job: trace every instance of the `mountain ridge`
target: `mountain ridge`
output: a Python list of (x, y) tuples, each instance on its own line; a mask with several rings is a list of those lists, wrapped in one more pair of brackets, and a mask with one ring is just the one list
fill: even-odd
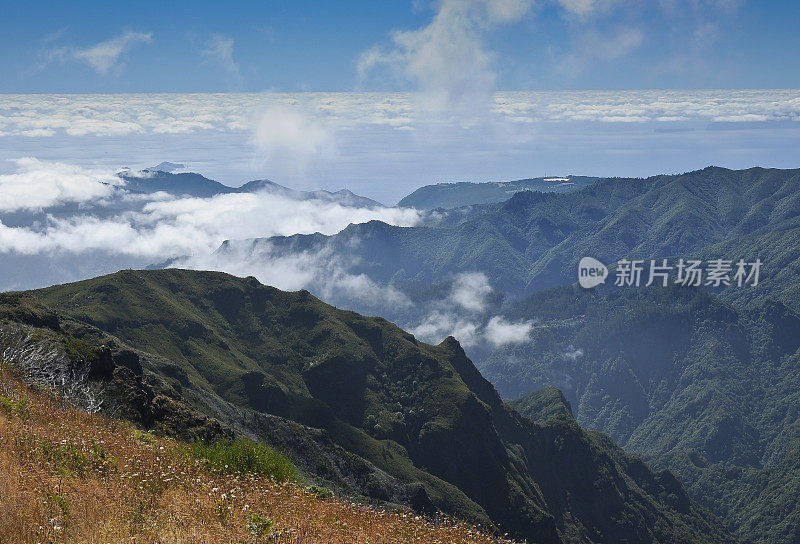
[(603, 178), (584, 176), (568, 176), (564, 177), (551, 177), (529, 178), (512, 181), (475, 183), (469, 182), (442, 183), (420, 187), (399, 201), (397, 205), (401, 207), (412, 207), (423, 210), (448, 209), (484, 204), (490, 204), (506, 200), (516, 193), (523, 191), (556, 192), (569, 192), (596, 182)]
[[(164, 376), (165, 364), (185, 369), (167, 390), (199, 388), (206, 395), (249, 410), (256, 409), (324, 429), (334, 441), (408, 483), (420, 481), (437, 508), (476, 519), (482, 510), (505, 530), (545, 542), (607, 542), (615, 535), (636, 542), (668, 539), (692, 542), (724, 542), (727, 538), (708, 514), (692, 505), (672, 476), (649, 473), (642, 464), (600, 439), (586, 434), (572, 421), (552, 421), (541, 424), (530, 422), (506, 406), (452, 338), (435, 347), (423, 344), (385, 320), (368, 318), (326, 306), (306, 292), (288, 293), (260, 285), (253, 278), (240, 279), (220, 273), (165, 270), (157, 271), (124, 271), (113, 275), (32, 292), (71, 320), (101, 329), (142, 350), (168, 358), (170, 363), (143, 362), (149, 372)], [(577, 465), (585, 469), (577, 479), (573, 473)], [(194, 400), (194, 409), (210, 410)], [(606, 498), (597, 502), (598, 488)]]
[[(333, 236), (299, 235), (248, 240), (246, 246), (269, 248), (271, 258), (328, 251), (350, 265), (350, 273), (365, 274), (380, 285), (432, 284), (461, 272), (483, 271), (493, 287), (516, 299), (552, 287), (575, 283), (578, 260), (590, 255), (608, 264), (623, 258), (696, 258), (712, 248), (725, 246), (732, 252), (724, 258), (755, 260), (759, 246), (747, 241), (777, 231), (793, 236), (800, 221), (800, 171), (757, 168), (736, 171), (717, 167), (710, 168), (678, 175), (661, 175), (648, 178), (608, 178), (567, 194), (522, 191), (504, 202), (485, 206), (481, 213), (451, 222), (425, 224), (415, 227), (396, 227), (371, 223), (352, 225)], [(766, 262), (765, 276), (780, 273)], [(242, 242), (230, 239), (225, 246), (230, 251)], [(800, 309), (800, 300), (782, 299)], [(784, 292), (772, 292), (771, 297), (782, 298)], [(787, 265), (794, 270), (798, 264), (788, 260)], [(725, 296), (736, 296), (731, 289)]]
[(261, 179), (249, 181), (238, 187), (228, 186), (194, 172), (176, 173), (161, 171), (144, 170), (140, 173), (132, 174), (120, 173), (119, 177), (125, 181), (124, 190), (146, 194), (162, 191), (177, 196), (186, 196), (206, 198), (222, 194), (265, 192), (295, 200), (319, 200), (337, 203), (345, 206), (373, 208), (385, 206), (377, 201), (357, 195), (346, 189), (342, 189), (333, 192), (325, 190), (301, 191), (286, 187), (267, 179)]

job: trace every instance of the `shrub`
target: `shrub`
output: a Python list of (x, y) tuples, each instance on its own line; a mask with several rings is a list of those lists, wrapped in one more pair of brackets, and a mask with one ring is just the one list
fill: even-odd
[(17, 400), (0, 395), (0, 406), (7, 419), (11, 419), (15, 416), (25, 416), (28, 410), (28, 400), (25, 396), (21, 397)]
[[(56, 342), (39, 331), (15, 324), (10, 324), (0, 329), (1, 359), (27, 384), (36, 386), (45, 391), (52, 392), (58, 399), (78, 406), (91, 413), (97, 413), (102, 405), (102, 398), (87, 378), (88, 365), (75, 365), (75, 361), (87, 361), (96, 355), (93, 348), (85, 342), (69, 337), (63, 338), (61, 342)], [(0, 377), (4, 370), (0, 367)]]
[(14, 414), (14, 402), (10, 399), (4, 396), (0, 395), (0, 406), (5, 414), (6, 418), (11, 419)]
[(308, 493), (320, 500), (330, 498), (333, 496), (333, 492), (327, 488), (322, 486), (316, 485), (312, 485), (306, 488), (306, 490)]
[(72, 362), (83, 362), (93, 360), (97, 355), (97, 350), (85, 341), (72, 337), (65, 336), (62, 340), (67, 355)]
[(254, 536), (268, 536), (272, 530), (274, 524), (273, 520), (255, 512), (250, 514), (247, 520), (247, 527)]
[(155, 437), (150, 432), (138, 430), (134, 428), (133, 433), (134, 438), (141, 443), (149, 446), (153, 445), (155, 441)]
[(57, 491), (53, 493), (53, 499), (56, 503), (61, 511), (63, 517), (65, 521), (70, 518), (69, 502), (61, 491)]
[(296, 477), (296, 471), (292, 463), (286, 456), (266, 445), (256, 443), (248, 439), (226, 440), (209, 443), (197, 440), (189, 446), (190, 455), (205, 462), (212, 471), (224, 473), (241, 473), (265, 475), (277, 482), (294, 481)]
[(62, 476), (76, 476), (83, 479), (89, 471), (101, 474), (107, 474), (116, 469), (117, 465), (116, 459), (108, 454), (99, 444), (93, 441), (88, 451), (73, 443), (52, 444), (42, 439), (40, 443), (40, 449), (44, 457), (51, 465), (55, 474)]

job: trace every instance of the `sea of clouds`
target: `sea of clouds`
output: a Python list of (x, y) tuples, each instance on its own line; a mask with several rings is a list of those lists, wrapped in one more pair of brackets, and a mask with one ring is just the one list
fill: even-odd
[(567, 174), (638, 176), (688, 171), (713, 164), (735, 168), (754, 166), (795, 167), (800, 134), (800, 90), (757, 90), (651, 91), (492, 92), (473, 117), (452, 109), (433, 115), (421, 93), (282, 93), (91, 95), (0, 95), (0, 174), (14, 174), (18, 158), (31, 157), (93, 169), (142, 168), (167, 160), (188, 164), (190, 168), (232, 186), (263, 177), (294, 188), (338, 190), (342, 187), (386, 203), (395, 202), (421, 185), (445, 181), (492, 181)]
[[(385, 207), (361, 208), (319, 199), (296, 200), (266, 192), (221, 194), (206, 198), (175, 196), (164, 193), (136, 194), (125, 191), (125, 181), (112, 171), (82, 168), (75, 165), (25, 158), (15, 161), (17, 169), (13, 173), (0, 175), (0, 212), (31, 213), (30, 224), (10, 226), (0, 221), (0, 253), (27, 254), (58, 252), (79, 253), (92, 250), (149, 258), (154, 260), (189, 255), (203, 255), (212, 252), (225, 240), (316, 232), (334, 234), (350, 224), (376, 219), (395, 225), (409, 226), (417, 223), (422, 215), (414, 209)], [(64, 205), (73, 205), (65, 214)]]
[[(387, 93), (314, 92), (310, 93), (230, 93), (95, 95), (0, 95), (0, 136), (114, 136), (138, 134), (190, 134), (204, 131), (253, 133), (257, 145), (274, 145), (270, 127), (278, 126), (293, 144), (317, 146), (327, 132), (358, 125), (384, 125), (400, 130), (408, 130), (425, 123), (428, 114), (419, 108), (418, 94), (405, 92)], [(800, 90), (638, 90), (634, 91), (528, 91), (492, 93), (490, 110), (499, 120), (517, 123), (555, 122), (586, 122), (625, 123), (702, 121), (709, 122), (800, 121)]]

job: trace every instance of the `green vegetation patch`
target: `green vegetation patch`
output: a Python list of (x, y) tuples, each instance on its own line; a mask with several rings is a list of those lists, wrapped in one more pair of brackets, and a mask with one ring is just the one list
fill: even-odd
[(16, 416), (26, 416), (28, 409), (28, 398), (23, 396), (16, 400), (12, 398), (0, 395), (0, 409), (9, 420)]
[(43, 456), (52, 467), (54, 472), (62, 476), (83, 478), (89, 473), (106, 474), (117, 469), (118, 464), (116, 458), (108, 454), (104, 447), (95, 441), (86, 446), (70, 443), (53, 444), (43, 440), (40, 444), (40, 450)]
[(290, 460), (282, 453), (264, 444), (256, 443), (248, 439), (239, 439), (235, 440), (225, 440), (209, 443), (197, 440), (191, 443), (189, 447), (189, 452), (191, 456), (204, 462), (212, 471), (224, 473), (236, 473), (265, 475), (277, 482), (294, 481), (297, 476), (296, 469)]

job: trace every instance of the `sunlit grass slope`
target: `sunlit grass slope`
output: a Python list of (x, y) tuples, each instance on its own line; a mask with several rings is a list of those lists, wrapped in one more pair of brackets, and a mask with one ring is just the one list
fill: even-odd
[(413, 515), (372, 509), (328, 497), (324, 490), (296, 483), (290, 462), (268, 447), (240, 442), (214, 446), (190, 445), (137, 430), (131, 424), (86, 413), (53, 400), (49, 395), (26, 388), (4, 368), (0, 387), (0, 543), (72, 542), (89, 543), (235, 543), (267, 542), (284, 543), (491, 543), (500, 541), (480, 533), (472, 526), (441, 520), (434, 522)]

